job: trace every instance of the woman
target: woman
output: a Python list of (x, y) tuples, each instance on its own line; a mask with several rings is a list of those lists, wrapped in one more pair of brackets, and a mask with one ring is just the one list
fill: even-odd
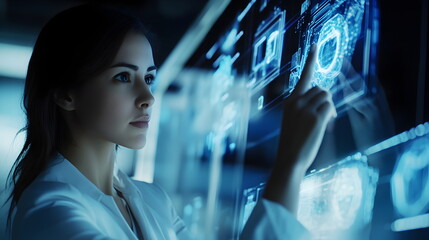
[[(175, 211), (169, 198), (163, 190), (155, 185), (132, 180), (120, 171), (115, 170), (115, 158), (118, 145), (134, 149), (144, 148), (153, 99), (151, 89), (156, 73), (151, 47), (144, 29), (138, 19), (113, 9), (92, 5), (83, 5), (65, 11), (57, 15), (43, 28), (38, 38), (29, 64), (24, 93), (24, 104), (27, 116), (27, 137), (23, 148), (16, 161), (12, 176), (14, 186), (9, 217), (12, 239), (191, 239), (182, 221)], [(278, 159), (266, 187), (264, 198), (257, 206), (243, 232), (243, 238), (256, 238), (270, 234), (274, 237), (282, 238), (287, 234), (294, 240), (299, 235), (305, 236), (305, 231), (293, 217), (296, 209), (300, 181), (316, 155), (328, 121), (335, 113), (330, 94), (318, 88), (309, 89), (314, 61), (315, 49), (310, 54), (301, 80), (294, 92), (285, 103), (285, 110)], [(275, 218), (284, 220), (290, 228), (280, 231), (274, 223)]]

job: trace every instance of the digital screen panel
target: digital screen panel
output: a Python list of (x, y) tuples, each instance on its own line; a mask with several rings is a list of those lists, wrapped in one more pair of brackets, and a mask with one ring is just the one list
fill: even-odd
[[(221, 26), (216, 26), (206, 39), (208, 40), (189, 61), (187, 66), (214, 70), (225, 69), (227, 64), (231, 76), (244, 76), (247, 80), (252, 93), (253, 105), (257, 111), (267, 110), (278, 103), (291, 92), (300, 76), (311, 45), (316, 43), (320, 51), (317, 58), (313, 85), (318, 85), (330, 91), (334, 96), (334, 101), (339, 111), (346, 107), (346, 103), (357, 99), (365, 95), (372, 86), (371, 73), (375, 72), (376, 45), (378, 40), (377, 30), (378, 18), (375, 3), (369, 0), (305, 1), (300, 2), (282, 1), (261, 1), (251, 0), (247, 2), (231, 2), (231, 9), (238, 9), (238, 12), (226, 13)], [(345, 91), (349, 86), (353, 87), (353, 92)], [(350, 77), (351, 70), (354, 75)]]
[[(310, 1), (251, 0), (247, 1), (232, 1), (201, 45), (187, 63), (186, 67), (213, 71), (209, 91), (203, 91), (212, 108), (202, 106), (202, 111), (217, 111), (220, 125), (206, 137), (205, 152), (214, 152), (213, 144), (216, 134), (224, 140), (219, 141), (221, 160), (223, 164), (244, 164), (242, 189), (238, 190), (242, 198), (238, 226), (243, 226), (263, 191), (265, 181), (276, 157), (283, 110), (281, 103), (293, 90), (301, 75), (311, 45), (315, 44), (318, 48), (312, 85), (326, 89), (331, 93), (338, 113), (338, 132), (350, 133), (350, 125), (347, 113), (363, 99), (367, 100), (377, 95), (376, 70), (379, 18), (377, 2), (372, 0), (320, 0)], [(374, 145), (359, 155), (351, 155), (352, 151), (346, 151), (339, 162), (312, 173), (305, 178), (302, 188), (298, 218), (307, 228), (321, 239), (352, 239), (355, 235), (363, 239), (378, 239), (383, 236), (390, 236), (402, 239), (402, 235), (410, 231), (412, 222), (417, 222), (421, 225), (412, 229), (428, 229), (424, 226), (427, 221), (427, 184), (428, 173), (426, 161), (402, 159), (419, 159), (428, 154), (417, 146), (429, 144), (422, 141), (411, 148), (412, 139), (407, 139), (409, 151), (403, 151), (391, 145), (382, 151), (376, 148), (389, 143), (384, 142)], [(245, 144), (238, 144), (230, 136), (236, 128), (232, 124), (245, 104), (235, 100), (230, 105), (226, 102), (236, 85), (244, 82), (249, 93), (250, 101), (247, 132)], [(231, 148), (238, 153), (243, 152), (244, 161), (225, 157)], [(379, 157), (387, 151), (389, 156)], [(336, 159), (330, 159), (330, 164)]]
[[(338, 112), (342, 112), (350, 101), (354, 101), (367, 94), (372, 84), (369, 69), (375, 58), (374, 53), (376, 46), (376, 35), (378, 30), (373, 27), (377, 19), (371, 2), (363, 0), (344, 1), (315, 1), (305, 0), (301, 6), (301, 12), (288, 36), (292, 38), (293, 34), (298, 35), (298, 46), (291, 48), (293, 52), (291, 62), (291, 68), (288, 88), (293, 88), (301, 75), (311, 45), (316, 44), (319, 50), (316, 59), (315, 72), (313, 84), (329, 90), (333, 95), (333, 99)], [(352, 85), (353, 91), (344, 91)]]
[(429, 153), (428, 149), (429, 139), (429, 123), (427, 122), (400, 134), (396, 135), (369, 148), (366, 152), (370, 161), (378, 165), (381, 173), (379, 177), (385, 179), (378, 186), (378, 194), (375, 200), (375, 206), (373, 226), (373, 233), (374, 239), (383, 236), (393, 239), (423, 239), (420, 237), (429, 235)]
[(268, 168), (272, 165), (275, 157), (273, 146), (277, 146), (282, 113), (282, 102), (293, 90), (300, 76), (311, 45), (316, 43), (319, 48), (312, 85), (324, 88), (331, 92), (338, 114), (343, 117), (351, 103), (376, 92), (374, 81), (377, 42), (378, 38), (378, 23), (377, 6), (373, 0), (333, 1), (279, 1), (271, 0), (263, 1), (252, 0), (248, 1), (233, 1), (209, 33), (205, 40), (188, 62), (186, 67), (204, 69), (213, 71), (213, 87), (207, 95), (211, 103), (216, 103), (237, 83), (236, 78), (244, 79), (250, 94), (250, 103), (245, 162), (259, 167)]
[[(369, 239), (370, 235), (370, 227), (375, 193), (378, 180), (378, 171), (372, 167), (368, 166), (367, 159), (364, 155), (357, 153), (331, 166), (311, 173), (305, 177), (301, 185), (297, 218), (312, 234), (317, 239)], [(265, 185), (262, 183), (256, 187), (245, 189), (243, 193), (242, 214), (242, 227), (244, 225), (251, 213), (257, 201), (261, 199), (263, 190)]]
[(301, 185), (298, 213), (298, 220), (318, 239), (369, 239), (369, 230), (368, 226), (371, 222), (375, 192), (378, 180), (378, 171), (368, 165), (366, 157), (358, 153), (343, 160), (329, 167), (310, 174), (305, 177)]
[[(297, 218), (313, 235), (317, 239), (425, 239), (429, 231), (429, 152), (428, 148), (429, 140), (429, 121), (400, 134), (394, 136), (370, 147), (363, 152), (354, 154), (326, 168), (312, 172), (305, 177), (301, 185)], [(242, 212), (241, 210), (241, 226), (243, 226), (250, 215), (257, 201), (261, 199), (265, 184), (261, 183), (257, 186), (243, 190)]]

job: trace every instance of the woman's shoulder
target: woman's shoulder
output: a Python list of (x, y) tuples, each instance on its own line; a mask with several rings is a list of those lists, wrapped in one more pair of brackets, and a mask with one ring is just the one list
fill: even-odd
[(46, 204), (51, 204), (54, 202), (64, 201), (73, 202), (80, 206), (85, 192), (91, 193), (91, 189), (90, 184), (88, 184), (76, 174), (70, 166), (68, 166), (66, 161), (57, 161), (57, 160), (48, 165), (48, 167), (37, 176), (33, 181), (23, 192), (17, 204), (18, 209), (20, 208), (31, 207)]
[(17, 209), (23, 209), (50, 204), (54, 202), (61, 201), (65, 201), (79, 203), (76, 199), (81, 195), (80, 191), (75, 187), (70, 184), (54, 181), (40, 181), (36, 180), (24, 190), (17, 204)]

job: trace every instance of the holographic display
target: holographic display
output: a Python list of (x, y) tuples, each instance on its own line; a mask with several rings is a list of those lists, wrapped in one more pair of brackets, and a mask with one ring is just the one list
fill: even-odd
[(258, 27), (255, 37), (255, 41), (253, 47), (252, 70), (250, 76), (251, 81), (249, 85), (256, 90), (266, 86), (269, 82), (279, 75), (280, 71), (282, 51), (283, 49), (283, 40), (286, 12), (276, 8), (274, 11), (272, 16), (267, 20), (262, 21)]
[[(299, 33), (298, 48), (292, 55), (291, 62), (291, 68), (288, 88), (294, 88), (301, 75), (311, 45), (316, 44), (319, 50), (316, 59), (315, 71), (313, 84), (329, 90), (333, 95), (334, 102), (340, 113), (346, 105), (345, 104), (366, 94), (368, 89), (368, 72), (369, 64), (372, 60), (370, 57), (371, 45), (374, 44), (371, 40), (371, 25), (368, 18), (364, 19), (365, 13), (367, 17), (371, 14), (368, 11), (369, 2), (364, 0), (357, 0), (347, 1), (341, 0), (339, 1), (303, 1), (301, 8), (301, 14), (295, 26), (295, 33)], [(343, 67), (349, 64), (354, 65), (352, 69), (357, 71), (359, 77), (347, 78), (349, 69)], [(354, 91), (345, 93), (342, 89), (349, 85), (354, 85)], [(355, 57), (357, 41), (359, 41), (359, 46)]]
[(323, 24), (318, 37), (317, 44), (319, 50), (316, 59), (316, 67), (315, 84), (328, 89), (332, 88), (335, 82), (333, 80), (337, 77), (340, 72), (348, 39), (348, 30), (347, 23), (341, 14), (336, 14), (336, 15)]
[[(329, 90), (332, 94), (335, 105), (339, 114), (348, 108), (347, 104), (357, 100), (369, 92), (376, 93), (372, 78), (375, 72), (376, 45), (378, 41), (376, 28), (378, 20), (373, 0), (336, 0), (302, 1), (298, 10), (296, 2), (268, 1), (261, 1), (251, 0), (246, 3), (236, 4), (242, 6), (240, 10), (227, 26), (223, 25), (221, 35), (210, 37), (217, 40), (203, 49), (204, 53), (195, 57), (190, 65), (196, 67), (218, 69), (222, 61), (230, 59), (231, 74), (243, 76), (247, 79), (252, 96), (252, 108), (255, 112), (267, 110), (275, 106), (292, 91), (300, 77), (311, 45), (316, 44), (319, 50), (316, 59), (314, 79), (313, 84)], [(261, 104), (261, 96), (265, 101)]]
[(428, 212), (429, 208), (429, 135), (426, 135), (411, 142), (398, 157), (396, 167), (391, 179), (392, 199), (398, 213), (404, 217), (411, 217)]
[[(272, 165), (275, 155), (283, 108), (281, 104), (293, 90), (300, 77), (311, 45), (316, 43), (319, 50), (316, 59), (314, 80), (312, 84), (328, 89), (331, 93), (338, 113), (347, 109), (349, 103), (368, 93), (369, 88), (374, 94), (376, 90), (371, 82), (371, 77), (374, 73), (375, 48), (377, 41), (377, 29), (373, 28), (373, 23), (378, 20), (374, 10), (376, 6), (373, 0), (321, 0), (309, 1), (250, 0), (231, 2), (198, 49), (188, 61), (185, 67), (203, 69), (213, 71), (208, 87), (193, 91), (199, 96), (194, 104), (198, 105), (196, 117), (201, 128), (200, 135), (205, 135), (204, 156), (215, 170), (226, 168), (230, 164), (253, 165), (258, 168), (252, 181), (246, 183), (243, 177), (243, 186), (235, 196), (242, 196), (242, 190), (247, 189), (243, 198), (244, 209), (235, 210), (235, 219), (240, 215), (237, 226), (245, 223), (263, 190), (263, 185), (248, 189), (258, 183), (264, 181), (258, 171), (265, 171)], [(311, 178), (306, 179), (304, 185), (312, 181), (319, 181), (317, 187), (312, 190), (305, 188), (303, 202), (308, 201), (308, 209), (301, 209), (301, 219), (311, 229), (311, 220), (330, 218), (330, 225), (325, 227), (323, 236), (331, 236), (333, 232), (354, 230), (369, 223), (371, 219), (371, 200), (374, 194), (377, 171), (367, 166), (363, 159), (352, 159), (330, 167), (319, 174), (313, 173)], [(247, 131), (241, 131), (245, 139), (239, 141), (237, 130), (240, 126), (237, 121), (242, 121), (248, 124)], [(235, 95), (238, 78), (243, 80), (246, 94)], [(212, 215), (214, 215), (216, 203), (212, 202)], [(244, 101), (241, 97), (247, 95), (249, 102)], [(236, 158), (228, 157), (227, 154), (240, 156)], [(212, 188), (221, 189), (218, 185), (212, 184)], [(318, 206), (309, 199), (321, 202)], [(241, 117), (245, 108), (246, 118)]]
[[(353, 239), (358, 235), (357, 239), (369, 239), (369, 232), (364, 230), (371, 222), (375, 195), (378, 178), (378, 172), (375, 168), (368, 166), (366, 156), (358, 153), (344, 159), (333, 165), (318, 171), (314, 171), (305, 177), (301, 185), (297, 217), (302, 224), (317, 237), (314, 239)], [(257, 202), (261, 197), (261, 192), (265, 186), (262, 182), (260, 185), (244, 190), (243, 194), (242, 213), (242, 218), (241, 227), (245, 224)]]
[[(384, 174), (380, 177), (386, 180), (379, 184), (378, 188), (383, 190), (375, 204), (376, 211), (374, 213), (374, 217), (377, 221), (373, 222), (373, 234), (377, 240), (378, 236), (385, 236), (390, 239), (400, 236), (407, 236), (406, 239), (425, 239), (429, 228), (429, 152), (428, 148), (429, 142), (429, 121), (406, 131), (391, 137), (369, 148), (364, 152), (372, 162), (381, 166), (380, 169), (384, 170)], [(417, 230), (416, 232), (409, 230)]]
[(343, 160), (329, 167), (310, 174), (304, 178), (301, 187), (298, 214), (298, 220), (308, 229), (312, 232), (314, 236), (320, 236), (315, 239), (353, 239), (354, 235), (359, 234), (359, 239), (364, 239), (369, 237), (369, 233), (360, 232), (371, 221), (374, 198), (378, 177), (378, 171), (367, 164), (366, 157), (358, 153)]
[(244, 190), (243, 195), (242, 210), (242, 214), (240, 230), (240, 232), (249, 218), (257, 202), (261, 197), (262, 199), (262, 193), (266, 183), (262, 183), (258, 185), (258, 186), (247, 189)]

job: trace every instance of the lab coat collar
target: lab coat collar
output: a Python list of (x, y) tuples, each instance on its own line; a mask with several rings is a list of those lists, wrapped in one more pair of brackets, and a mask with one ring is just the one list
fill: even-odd
[[(92, 182), (77, 169), (68, 159), (64, 157), (61, 153), (57, 152), (55, 156), (48, 167), (53, 167), (57, 165), (56, 167), (62, 168), (68, 171), (57, 171), (55, 172), (62, 173), (66, 172), (68, 174), (55, 174), (55, 180), (73, 185), (77, 187), (81, 191), (100, 201), (100, 199), (111, 196), (105, 194)], [(116, 168), (113, 181), (114, 187), (121, 191), (125, 195), (138, 196), (138, 191), (132, 183), (131, 183), (126, 175)]]
[[(160, 236), (164, 235), (161, 226), (152, 213), (154, 211), (145, 200), (145, 198), (127, 175), (115, 167), (115, 171), (113, 183), (115, 187), (122, 192), (136, 219), (138, 227), (140, 228), (145, 239), (159, 239)], [(58, 152), (51, 162), (49, 167), (54, 167), (65, 168), (64, 171), (54, 171), (57, 172), (66, 172), (69, 174), (56, 174), (55, 180), (73, 185), (82, 192), (90, 196), (100, 202), (117, 215), (122, 220), (121, 223), (123, 230), (129, 235), (129, 239), (137, 239), (124, 219), (116, 205), (112, 196), (104, 194), (98, 187), (87, 178), (69, 161), (61, 154)], [(164, 236), (164, 239), (169, 239), (168, 236)]]
[[(171, 239), (164, 234), (159, 222), (152, 213), (156, 210), (153, 210), (150, 206), (146, 199), (138, 189), (137, 187), (126, 174), (119, 170), (118, 169), (114, 182), (119, 190), (124, 194), (124, 196), (136, 218), (137, 224), (141, 229), (145, 239)], [(165, 238), (160, 238), (162, 236)]]
[[(48, 167), (58, 168), (53, 171), (49, 171), (49, 176), (45, 176), (50, 180), (54, 180), (65, 183), (69, 184), (77, 188), (81, 192), (89, 196), (102, 204), (120, 219), (118, 222), (122, 229), (129, 239), (137, 240), (136, 236), (129, 227), (128, 224), (123, 217), (112, 196), (104, 194), (101, 190), (78, 170), (69, 160), (64, 157), (61, 153), (57, 152)], [(127, 188), (121, 185), (121, 189), (125, 189)]]
[(53, 171), (49, 171), (49, 176), (45, 176), (51, 179), (49, 180), (54, 180), (72, 185), (79, 189), (82, 192), (86, 194), (99, 201), (104, 197), (108, 196), (101, 191), (98, 187), (87, 178), (69, 161), (60, 153), (58, 151), (48, 166), (49, 169), (54, 167), (60, 169)]

